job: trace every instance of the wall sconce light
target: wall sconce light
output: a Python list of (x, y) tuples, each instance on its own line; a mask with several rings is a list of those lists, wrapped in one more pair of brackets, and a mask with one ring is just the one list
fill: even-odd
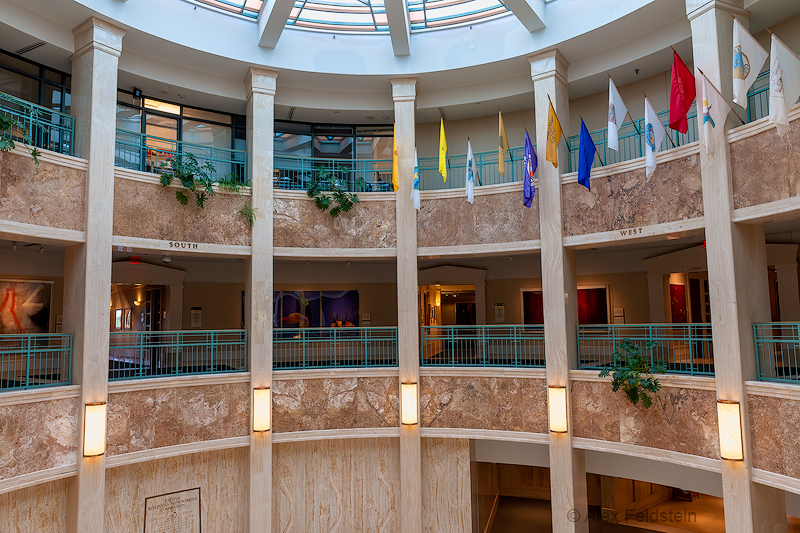
[(567, 422), (567, 411), (566, 386), (549, 386), (548, 391), (549, 427), (551, 432), (558, 433), (565, 433), (568, 431)]
[(133, 303), (136, 307), (140, 306), (141, 304), (141, 300), (134, 300)]
[(401, 422), (405, 425), (414, 425), (418, 423), (418, 392), (417, 383), (401, 383)]
[(268, 432), (271, 428), (271, 389), (268, 387), (259, 387), (253, 389), (253, 432)]
[(726, 400), (717, 400), (720, 447), (720, 454), (722, 459), (737, 461), (743, 460), (743, 450), (741, 424), (740, 407), (739, 402)]
[(99, 456), (105, 454), (106, 442), (106, 402), (97, 402), (85, 404), (84, 433), (84, 446), (83, 455), (86, 457)]

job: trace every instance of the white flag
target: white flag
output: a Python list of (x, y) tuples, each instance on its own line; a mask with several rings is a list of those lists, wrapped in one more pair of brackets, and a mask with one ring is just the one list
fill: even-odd
[(649, 178), (655, 170), (656, 166), (656, 157), (665, 134), (665, 130), (657, 114), (652, 107), (648, 99), (645, 97), (645, 132), (644, 130), (645, 143), (643, 149), (645, 150), (646, 178)]
[(733, 29), (733, 101), (747, 109), (747, 92), (758, 76), (769, 54), (735, 18)]
[(473, 203), (474, 199), (474, 185), (477, 174), (477, 170), (475, 165), (473, 152), (471, 147), (471, 143), (468, 138), (467, 164), (466, 165), (466, 180), (465, 185), (467, 198), (470, 203)]
[(416, 147), (415, 146), (414, 159), (414, 173), (413, 186), (411, 190), (411, 199), (413, 200), (413, 204), (416, 210), (420, 210), (420, 188), (419, 171), (419, 167)]
[(800, 97), (800, 59), (773, 34), (771, 48), (769, 111), (769, 117), (770, 123), (775, 123), (778, 134), (782, 137), (788, 129), (789, 124), (788, 113)]
[(702, 98), (702, 106), (701, 113), (698, 114), (698, 129), (702, 130), (701, 145), (705, 147), (706, 154), (710, 155), (714, 153), (715, 146), (718, 142), (719, 136), (723, 135), (726, 120), (731, 109), (708, 79), (698, 69), (695, 76), (701, 86), (699, 93)]
[(622, 124), (627, 113), (627, 108), (622, 100), (612, 79), (609, 77), (609, 95), (608, 118), (608, 137), (607, 141), (608, 147), (619, 152), (618, 135), (618, 129)]

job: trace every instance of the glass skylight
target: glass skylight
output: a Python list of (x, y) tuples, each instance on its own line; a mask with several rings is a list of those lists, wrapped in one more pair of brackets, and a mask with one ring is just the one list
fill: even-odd
[(197, 1), (225, 11), (246, 16), (255, 19), (257, 19), (265, 0), (197, 0)]
[(287, 22), (288, 26), (341, 31), (376, 32), (388, 32), (389, 29), (384, 0), (296, 0)]
[(434, 28), (476, 21), (508, 12), (508, 8), (499, 0), (408, 0), (411, 26), (412, 30), (419, 29)]

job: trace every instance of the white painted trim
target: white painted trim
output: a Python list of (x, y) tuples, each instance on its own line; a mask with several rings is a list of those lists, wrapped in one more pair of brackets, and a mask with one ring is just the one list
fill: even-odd
[(77, 465), (73, 464), (63, 466), (39, 471), (6, 479), (0, 480), (0, 494), (11, 492), (43, 483), (77, 475)]
[(272, 443), (280, 443), (338, 439), (375, 438), (400, 438), (401, 427), (389, 427), (387, 428), (351, 428), (345, 429), (323, 430), (302, 431), (279, 433), (273, 433), (272, 438)]
[[(626, 244), (635, 243), (639, 244), (653, 240), (660, 240), (666, 235), (668, 240), (682, 238), (694, 234), (699, 234), (705, 228), (704, 217), (690, 219), (647, 226), (636, 227), (610, 231), (564, 237), (564, 246), (578, 249), (588, 247), (597, 247), (604, 244), (608, 246), (617, 245), (622, 242)], [(622, 235), (622, 231), (626, 231), (638, 230), (637, 235)]]
[[(273, 192), (275, 199), (290, 200), (304, 200), (309, 202), (313, 201), (304, 190), (302, 191), (289, 190), (274, 188)], [(360, 202), (379, 201), (390, 201), (394, 202), (396, 199), (394, 192), (356, 192)]]
[(790, 197), (766, 203), (735, 209), (732, 215), (733, 222), (760, 224), (765, 224), (792, 220), (798, 217), (800, 213), (800, 195)]
[(218, 385), (236, 383), (249, 383), (251, 378), (249, 372), (243, 372), (239, 373), (215, 374), (185, 376), (166, 378), (152, 378), (132, 380), (116, 381), (109, 381), (108, 386), (108, 394), (115, 394), (138, 391), (200, 386)]
[(800, 401), (800, 384), (780, 383), (776, 382), (758, 381), (745, 381), (745, 388), (746, 394), (771, 397), (796, 401)]
[(420, 436), (425, 437), (452, 438), (465, 439), (492, 440), (518, 442), (544, 444), (549, 444), (549, 435), (544, 433), (520, 432), (516, 431), (496, 430), (453, 428), (440, 428), (420, 427)]
[(800, 480), (795, 478), (775, 473), (760, 469), (752, 468), (752, 480), (755, 482), (797, 494), (800, 494)]
[[(656, 376), (660, 383), (663, 387), (680, 388), (686, 388), (700, 390), (716, 391), (716, 380), (712, 377), (688, 376), (672, 374), (665, 374)], [(570, 381), (600, 382), (610, 382), (612, 378), (599, 378), (599, 370), (569, 370)]]
[(241, 436), (215, 440), (169, 446), (111, 456), (106, 455), (105, 464), (106, 469), (127, 465), (179, 456), (218, 450), (242, 447), (249, 447), (250, 443), (250, 436)]
[[(88, 169), (88, 161), (84, 159), (43, 149), (39, 149), (41, 153), (38, 157), (39, 161), (49, 163), (60, 166), (85, 171)], [(10, 153), (32, 159), (32, 155), (19, 143)]]
[(474, 244), (447, 246), (418, 247), (417, 252), (418, 257), (434, 258), (452, 256), (466, 257), (493, 256), (501, 256), (515, 253), (538, 252), (541, 250), (541, 240), (536, 240), (498, 243)]
[(73, 398), (78, 398), (80, 395), (80, 385), (72, 385), (70, 386), (60, 386), (49, 388), (30, 390), (7, 392), (0, 394), (0, 407), (7, 406), (16, 405)]
[(463, 367), (444, 367), (440, 368), (424, 367), (420, 367), (419, 372), (420, 377), (462, 377), (493, 378), (497, 377), (510, 378), (545, 379), (545, 368), (491, 368), (477, 367), (473, 368)]
[(721, 473), (721, 460), (708, 458), (672, 451), (623, 443), (618, 443), (585, 438), (573, 437), (573, 448), (626, 455), (671, 463), (714, 472)]
[(348, 258), (354, 259), (365, 258), (382, 258), (397, 257), (397, 252), (396, 248), (313, 248), (291, 247), (274, 247), (274, 253), (273, 254), (275, 258), (306, 258), (310, 259), (329, 258), (345, 259)]
[(0, 220), (0, 238), (11, 240), (17, 240), (25, 242), (35, 241), (43, 244), (62, 245), (68, 246), (73, 244), (85, 242), (85, 232), (76, 230), (65, 229), (6, 220)]
[(386, 368), (360, 368), (338, 369), (314, 369), (292, 370), (273, 370), (272, 377), (273, 382), (280, 381), (307, 379), (337, 379), (377, 377), (399, 377), (399, 367), (388, 367)]
[(224, 256), (246, 256), (251, 255), (251, 246), (232, 245), (228, 245), (204, 243), (197, 243), (197, 249), (179, 248), (170, 248), (169, 243), (177, 241), (151, 239), (114, 235), (112, 238), (112, 246), (115, 247), (121, 246), (134, 248), (134, 252), (150, 252), (167, 253), (185, 255), (201, 255), (205, 257)]

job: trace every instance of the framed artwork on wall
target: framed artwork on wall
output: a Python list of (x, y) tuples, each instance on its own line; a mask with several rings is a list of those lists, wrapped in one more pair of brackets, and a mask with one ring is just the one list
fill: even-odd
[(118, 309), (114, 310), (114, 327), (117, 331), (118, 330), (122, 329), (122, 309)]
[(131, 308), (127, 308), (123, 310), (123, 329), (127, 329), (130, 330), (131, 328), (131, 315), (132, 311)]
[(14, 280), (0, 280), (0, 334), (23, 334), (46, 333), (50, 332), (52, 281)]

